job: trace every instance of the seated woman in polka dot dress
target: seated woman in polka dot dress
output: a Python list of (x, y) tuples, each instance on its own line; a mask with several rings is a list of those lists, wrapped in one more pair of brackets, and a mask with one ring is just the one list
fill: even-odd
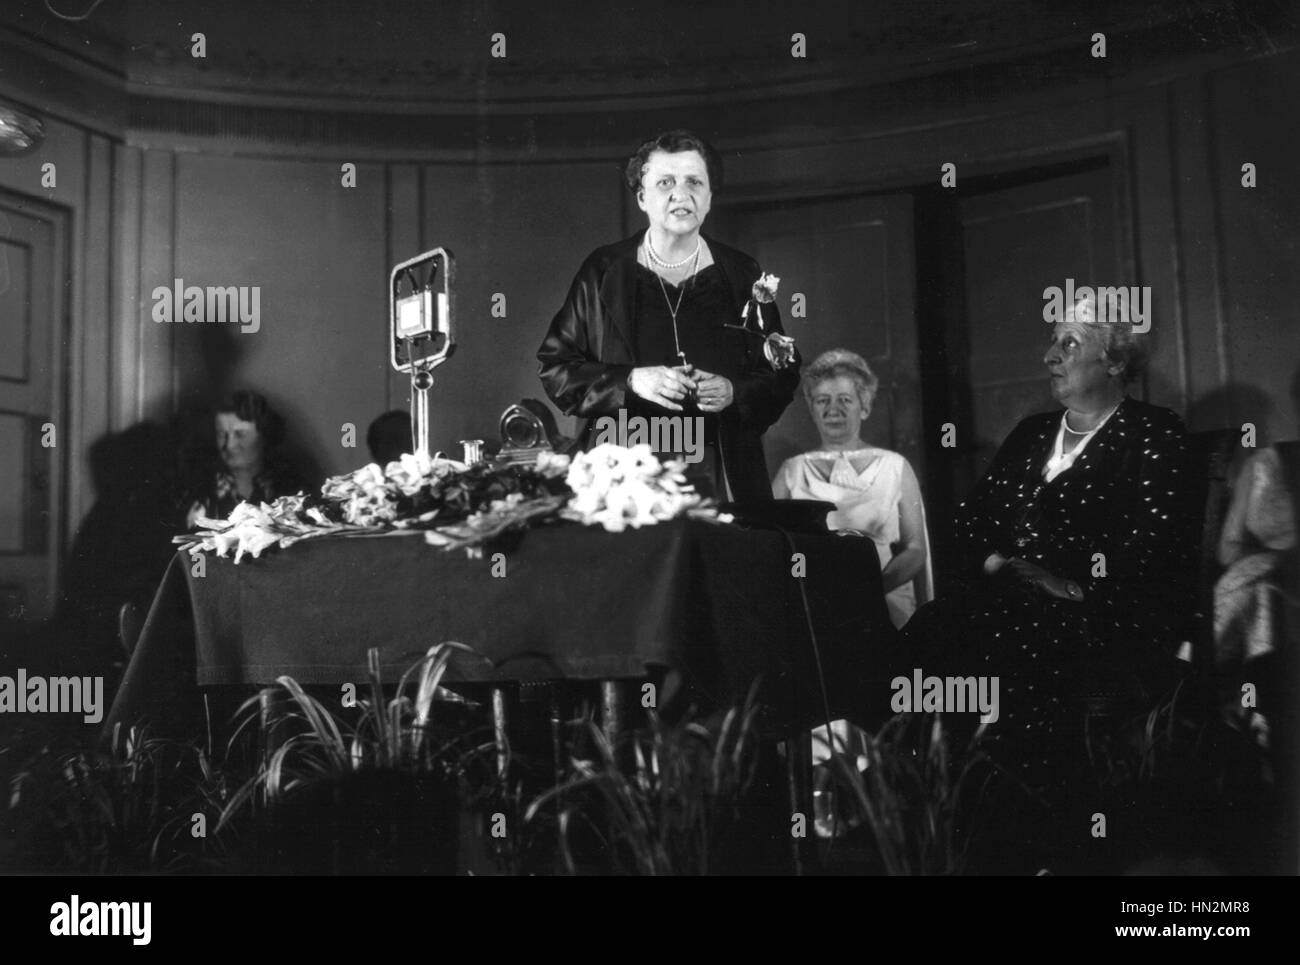
[(919, 609), (902, 632), (897, 673), (920, 667), (925, 675), (998, 676), (998, 717), (988, 735), (1014, 748), (1013, 759), (1029, 766), (1028, 777), (1052, 779), (1062, 749), (1076, 746), (1083, 713), (1068, 697), (1090, 678), (1141, 680), (1152, 697), (1169, 683), (1193, 598), (1195, 516), (1189, 499), (1186, 436), (1182, 421), (1172, 411), (1129, 398), (1124, 387), (1140, 375), (1146, 355), (1145, 334), (1135, 333), (1126, 319), (1098, 322), (1093, 302), (1080, 301), (1053, 327), (1045, 361), (1052, 394), (1066, 409), (1030, 416), (1019, 423), (1001, 447), (987, 473), (957, 510), (956, 528), (962, 578), (941, 591), (938, 600)]

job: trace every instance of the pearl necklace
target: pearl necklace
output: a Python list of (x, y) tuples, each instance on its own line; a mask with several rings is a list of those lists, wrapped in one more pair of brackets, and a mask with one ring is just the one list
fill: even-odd
[(1074, 435), (1086, 436), (1096, 432), (1099, 427), (1107, 421), (1119, 407), (1119, 402), (1101, 418), (1093, 429), (1081, 431), (1075, 430), (1070, 426), (1068, 418), (1070, 410), (1066, 408), (1063, 418), (1063, 425), (1066, 431)]
[(645, 246), (649, 260), (659, 267), (668, 270), (680, 269), (700, 255), (702, 240), (698, 235), (695, 251), (677, 263), (669, 263), (660, 258), (655, 251), (652, 244), (649, 229), (645, 236)]

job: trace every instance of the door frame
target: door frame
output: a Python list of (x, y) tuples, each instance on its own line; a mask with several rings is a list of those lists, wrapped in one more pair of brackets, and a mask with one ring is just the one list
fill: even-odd
[(51, 617), (57, 607), (61, 576), (68, 537), (67, 513), (70, 451), (81, 443), (79, 427), (71, 424), (68, 417), (74, 410), (69, 401), (72, 390), (71, 367), (78, 353), (78, 346), (72, 344), (72, 301), (77, 272), (72, 257), (73, 214), (69, 208), (38, 197), (0, 186), (0, 210), (48, 224), (53, 234), (54, 271), (49, 281), (54, 317), (54, 327), (51, 340), (50, 419), (56, 430), (56, 443), (50, 452), (49, 475), (49, 504), (50, 518), (46, 531), (48, 597), (37, 616), (43, 619)]

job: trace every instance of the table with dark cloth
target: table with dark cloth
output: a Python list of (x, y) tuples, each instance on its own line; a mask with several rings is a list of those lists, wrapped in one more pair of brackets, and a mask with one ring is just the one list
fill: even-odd
[[(149, 720), (157, 733), (181, 730), (203, 718), (197, 687), (266, 684), (285, 674), (306, 685), (365, 681), (368, 648), (379, 648), (384, 682), (392, 683), (434, 643), (457, 640), (481, 654), (456, 658), (448, 681), (614, 680), (644, 677), (652, 667), (678, 671), (696, 702), (718, 708), (741, 700), (757, 677), (770, 724), (787, 730), (823, 719), (824, 709), (800, 585), (806, 592), (833, 714), (843, 714), (860, 705), (873, 652), (895, 636), (884, 607), (877, 556), (870, 541), (850, 537), (792, 534), (693, 520), (679, 520), (616, 534), (577, 525), (544, 526), (529, 531), (499, 558), (489, 549), (479, 560), (428, 545), (419, 534), (309, 540), (238, 564), (209, 555), (199, 576), (189, 555), (174, 556), (157, 594), (105, 728)], [(806, 577), (793, 576), (795, 551), (805, 556)]]

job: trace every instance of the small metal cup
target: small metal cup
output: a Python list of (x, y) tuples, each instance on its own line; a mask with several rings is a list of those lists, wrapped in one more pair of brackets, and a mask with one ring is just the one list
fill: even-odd
[(483, 448), (485, 444), (484, 440), (478, 439), (460, 440), (463, 450), (463, 462), (468, 466), (473, 466), (483, 461)]

